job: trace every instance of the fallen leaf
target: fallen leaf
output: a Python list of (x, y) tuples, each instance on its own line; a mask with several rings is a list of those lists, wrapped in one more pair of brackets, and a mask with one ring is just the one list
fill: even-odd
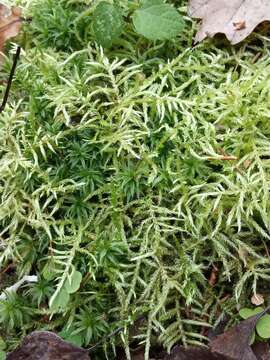
[(264, 297), (260, 294), (253, 294), (252, 298), (251, 299), (251, 303), (254, 305), (259, 306), (263, 304), (264, 302)]
[(218, 269), (214, 264), (211, 272), (210, 277), (208, 281), (209, 285), (213, 287), (214, 285), (215, 287), (216, 281), (217, 283), (219, 269)]
[(90, 360), (88, 353), (88, 351), (81, 348), (73, 345), (64, 341), (58, 336), (52, 332), (42, 331), (35, 331), (27, 336), (24, 340), (22, 344), (18, 349), (7, 355), (6, 360), (73, 360)]
[(257, 357), (257, 360), (270, 360), (270, 345), (266, 342), (258, 342), (252, 346), (252, 348)]
[(244, 321), (243, 321), (231, 329), (213, 339), (210, 343), (210, 347), (212, 352), (219, 355), (222, 355), (232, 360), (257, 360), (257, 358), (252, 350), (251, 346), (249, 345), (250, 339), (257, 322), (269, 309), (268, 308), (258, 314), (251, 317)]
[(2, 4), (0, 4), (0, 52), (3, 52), (6, 41), (13, 37), (17, 36), (21, 29), (22, 24), (21, 9), (18, 7), (12, 7), (11, 9), (6, 6)]
[(208, 37), (212, 37), (218, 33), (224, 33), (228, 39), (233, 44), (237, 44), (243, 40), (262, 22), (270, 20), (270, 4), (269, 0), (246, 1), (247, 0), (189, 0), (189, 4), (188, 11), (190, 16), (195, 18), (202, 19), (202, 22), (198, 32), (195, 38), (196, 43)]
[(178, 346), (173, 350), (171, 354), (166, 356), (163, 360), (229, 360), (228, 358), (223, 356), (224, 355), (218, 355), (214, 354), (208, 349), (201, 347), (194, 347), (188, 348), (186, 349), (180, 346)]

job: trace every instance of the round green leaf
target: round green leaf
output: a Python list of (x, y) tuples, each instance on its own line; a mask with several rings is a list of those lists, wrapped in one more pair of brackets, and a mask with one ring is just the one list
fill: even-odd
[(121, 34), (123, 30), (123, 18), (121, 13), (121, 9), (115, 5), (108, 3), (103, 1), (98, 4), (93, 14), (93, 30), (96, 40), (104, 47), (111, 47), (114, 40), (116, 40)]
[(66, 280), (65, 283), (65, 287), (66, 291), (70, 294), (74, 293), (79, 289), (82, 279), (82, 275), (79, 271), (75, 270)]
[(63, 288), (56, 294), (54, 294), (50, 300), (50, 308), (53, 310), (64, 309), (67, 305), (69, 301), (70, 297), (69, 293), (67, 292), (65, 288)]
[(257, 323), (256, 326), (256, 330), (258, 334), (261, 338), (266, 339), (270, 338), (270, 315), (266, 314), (268, 315), (264, 315)]
[(239, 311), (239, 315), (244, 319), (248, 319), (248, 318), (253, 316), (263, 311), (263, 308), (262, 307), (258, 307), (253, 309), (247, 308), (243, 308)]
[(173, 38), (178, 35), (184, 26), (184, 21), (182, 17), (175, 8), (168, 4), (164, 4), (159, 0), (145, 0), (139, 9), (135, 11), (133, 17), (133, 21), (136, 31), (140, 34), (151, 40), (164, 40)]
[(0, 360), (6, 360), (6, 352), (2, 350), (0, 350)]

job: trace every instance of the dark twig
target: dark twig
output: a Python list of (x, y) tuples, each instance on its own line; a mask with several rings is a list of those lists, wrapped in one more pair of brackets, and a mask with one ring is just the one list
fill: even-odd
[(21, 47), (19, 46), (18, 45), (17, 50), (14, 56), (12, 68), (10, 73), (7, 85), (2, 103), (0, 107), (0, 113), (4, 111), (9, 95), (10, 90), (15, 72), (16, 68), (20, 55), (21, 51)]
[(101, 340), (91, 347), (87, 349), (89, 353), (91, 353), (95, 351), (98, 347), (104, 343), (109, 339), (113, 337), (119, 333), (124, 330), (124, 327), (120, 327), (122, 328), (119, 328), (114, 331)]
[[(105, 342), (121, 332), (125, 329), (125, 327), (122, 327), (118, 328), (111, 333), (106, 336), (94, 345), (91, 347), (87, 349), (89, 353), (91, 353), (95, 351), (99, 346), (105, 343)], [(138, 321), (140, 321), (146, 317), (144, 315), (140, 315), (134, 322), (135, 325)]]

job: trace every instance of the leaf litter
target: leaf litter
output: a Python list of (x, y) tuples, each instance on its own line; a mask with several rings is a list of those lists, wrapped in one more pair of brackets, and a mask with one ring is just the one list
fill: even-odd
[(195, 37), (195, 41), (196, 43), (201, 41), (208, 37), (212, 37), (218, 33), (223, 33), (232, 44), (237, 44), (243, 40), (261, 23), (265, 21), (270, 21), (270, 4), (269, 0), (259, 0), (255, 1), (239, 0), (189, 0), (188, 12), (191, 17), (201, 19), (202, 21), (199, 29)]
[[(170, 354), (165, 354), (159, 351), (153, 350), (151, 360), (270, 360), (270, 348), (268, 343), (257, 343), (252, 347), (249, 345), (251, 336), (255, 328), (257, 322), (266, 314), (270, 307), (269, 307), (259, 313), (241, 322), (227, 331), (210, 339), (210, 344), (209, 349), (202, 347), (195, 347), (185, 348), (181, 346), (175, 346)], [(21, 345), (14, 351), (7, 355), (7, 360), (53, 360), (57, 358), (59, 360), (90, 360), (89, 351), (80, 347), (68, 343), (52, 332), (42, 331), (35, 331), (26, 337)], [(144, 360), (144, 349), (143, 347), (136, 350), (132, 356), (132, 360)], [(118, 355), (117, 360), (125, 360), (125, 355)]]
[(21, 8), (19, 7), (12, 7), (11, 9), (6, 6), (2, 4), (0, 4), (0, 52), (3, 52), (4, 50), (5, 45), (6, 41), (18, 35), (21, 29), (22, 25)]

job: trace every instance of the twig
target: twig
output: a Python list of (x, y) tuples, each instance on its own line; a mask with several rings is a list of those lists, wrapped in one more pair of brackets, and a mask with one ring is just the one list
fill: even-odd
[(207, 160), (211, 161), (212, 160), (222, 160), (227, 161), (234, 160), (238, 160), (238, 157), (228, 155), (226, 156), (213, 157), (211, 156), (212, 157), (207, 157)]
[(18, 45), (17, 50), (14, 56), (12, 68), (10, 73), (7, 85), (2, 103), (0, 107), (0, 113), (4, 111), (7, 101), (9, 96), (10, 90), (15, 72), (16, 68), (20, 55), (21, 51), (21, 47), (19, 46)]
[(252, 60), (252, 64), (255, 64), (262, 55), (262, 52), (258, 52), (253, 58)]
[[(95, 351), (98, 347), (104, 343), (109, 339), (113, 337), (124, 330), (125, 328), (126, 327), (122, 327), (118, 328), (111, 333), (106, 336), (94, 345), (87, 349), (89, 353), (91, 353)], [(133, 325), (137, 323), (139, 321), (145, 318), (145, 315), (141, 315), (134, 321)]]
[(94, 352), (97, 348), (109, 339), (113, 337), (119, 333), (124, 330), (124, 327), (120, 327), (122, 328), (119, 328), (114, 331), (101, 340), (91, 347), (87, 349), (89, 353), (90, 353)]
[(7, 296), (7, 293), (16, 292), (23, 283), (27, 282), (32, 283), (37, 283), (38, 281), (38, 277), (35, 275), (31, 275), (33, 276), (25, 276), (20, 280), (13, 285), (5, 289), (0, 295), (0, 300), (5, 300)]

